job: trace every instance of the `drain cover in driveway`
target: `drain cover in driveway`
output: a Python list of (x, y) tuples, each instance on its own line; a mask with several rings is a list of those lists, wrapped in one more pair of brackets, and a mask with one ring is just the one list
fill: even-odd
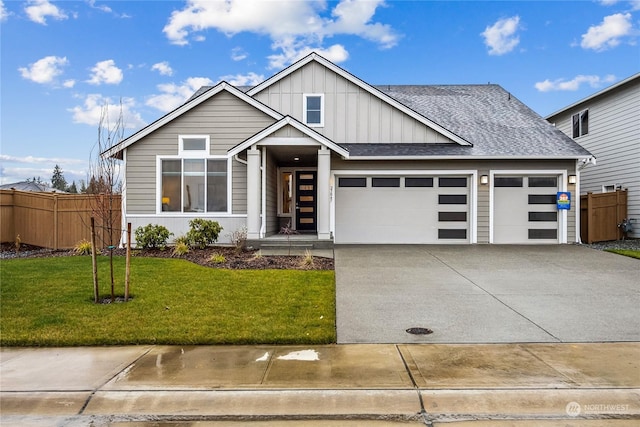
[(433, 331), (427, 328), (419, 327), (413, 327), (406, 330), (407, 333), (417, 335), (427, 335), (433, 333)]

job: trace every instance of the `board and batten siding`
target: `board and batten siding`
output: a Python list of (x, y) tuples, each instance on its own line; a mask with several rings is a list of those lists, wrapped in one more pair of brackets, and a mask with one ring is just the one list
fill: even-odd
[[(333, 157), (332, 162), (332, 173), (339, 175), (341, 171), (354, 170), (373, 171), (398, 171), (398, 176), (402, 175), (402, 171), (421, 171), (426, 176), (435, 176), (429, 171), (449, 171), (453, 172), (457, 170), (478, 171), (477, 202), (477, 240), (478, 244), (489, 243), (490, 209), (490, 185), (480, 185), (479, 180), (480, 175), (489, 175), (489, 171), (498, 172), (504, 170), (515, 171), (519, 170), (526, 171), (540, 171), (551, 170), (558, 171), (567, 170), (567, 175), (575, 173), (575, 160), (567, 160), (530, 161), (522, 160), (476, 160), (402, 161), (387, 161), (383, 163), (371, 161), (347, 161)], [(572, 202), (572, 207), (567, 213), (567, 243), (576, 242), (576, 194), (574, 185), (568, 185), (567, 189), (571, 192)], [(369, 174), (375, 177), (375, 172)]]
[[(126, 149), (126, 205), (128, 214), (156, 214), (156, 181), (157, 177), (156, 164), (156, 157), (178, 155), (178, 135), (210, 135), (210, 154), (224, 156), (228, 150), (273, 123), (274, 119), (225, 91), (222, 91), (203, 103), (195, 107), (187, 114), (183, 114)], [(246, 213), (246, 172), (242, 178), (244, 166), (234, 161), (232, 169), (233, 191), (232, 213)]]
[(324, 127), (314, 127), (313, 129), (337, 143), (453, 143), (449, 139), (344, 78), (318, 63), (311, 62), (266, 88), (254, 96), (254, 98), (285, 115), (289, 115), (302, 122), (303, 118), (303, 94), (324, 94)]
[(582, 194), (589, 192), (598, 193), (602, 192), (602, 187), (616, 184), (628, 189), (628, 216), (632, 221), (635, 230), (631, 237), (640, 237), (640, 76), (627, 83), (577, 105), (555, 116), (549, 117), (548, 120), (569, 137), (572, 137), (572, 115), (587, 109), (589, 110), (589, 134), (573, 139), (578, 143), (591, 152), (596, 158), (596, 165), (589, 165), (580, 172)]

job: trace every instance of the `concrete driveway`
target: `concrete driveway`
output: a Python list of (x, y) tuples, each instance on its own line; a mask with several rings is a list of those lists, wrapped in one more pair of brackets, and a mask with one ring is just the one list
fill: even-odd
[[(469, 246), (395, 245), (337, 245), (335, 249), (335, 260), (337, 295), (337, 335), (339, 343), (463, 343), (640, 341), (640, 261), (634, 259), (575, 245), (516, 246), (478, 245)], [(405, 331), (413, 326), (434, 330), (430, 335), (411, 335)]]

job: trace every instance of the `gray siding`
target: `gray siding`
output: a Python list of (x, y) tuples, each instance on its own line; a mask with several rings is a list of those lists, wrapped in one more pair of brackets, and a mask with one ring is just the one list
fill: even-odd
[(337, 143), (446, 143), (452, 141), (400, 111), (316, 62), (312, 62), (270, 86), (253, 97), (283, 114), (291, 116), (302, 122), (303, 117), (303, 93), (324, 93), (325, 112), (324, 117), (324, 127), (313, 129)]
[(267, 147), (267, 160), (266, 183), (266, 227), (265, 231), (267, 235), (279, 232), (279, 222), (277, 214), (277, 198), (278, 194), (277, 189), (277, 184), (278, 176), (277, 165), (273, 157)]
[(633, 237), (640, 237), (640, 76), (626, 84), (581, 103), (562, 113), (548, 119), (571, 138), (572, 134), (571, 116), (584, 110), (589, 109), (589, 133), (574, 140), (594, 154), (597, 160), (596, 165), (590, 165), (581, 171), (581, 191), (584, 194), (588, 192), (600, 193), (603, 185), (619, 184), (628, 189), (628, 215), (633, 221), (635, 232)]
[[(420, 170), (426, 173), (433, 170), (453, 171), (458, 170), (478, 171), (478, 178), (482, 175), (488, 175), (490, 170), (496, 171), (505, 170), (529, 170), (533, 171), (544, 170), (567, 170), (567, 174), (575, 174), (575, 161), (558, 160), (536, 161), (465, 160), (453, 161), (390, 161), (381, 162), (369, 161), (345, 161), (333, 156), (332, 161), (332, 172), (337, 174), (344, 170), (365, 170), (369, 171), (378, 170)], [(477, 243), (489, 243), (489, 229), (490, 207), (489, 186), (483, 186), (478, 183), (477, 202)], [(576, 242), (576, 222), (575, 186), (568, 186), (568, 190), (572, 193), (572, 206), (567, 215), (567, 243)]]
[(232, 195), (233, 193), (232, 202), (232, 214), (247, 214), (247, 172), (246, 174), (247, 166), (234, 160), (232, 163)]
[[(127, 159), (126, 170), (127, 214), (151, 214), (156, 212), (156, 155), (178, 155), (178, 135), (193, 134), (210, 134), (211, 155), (226, 155), (228, 150), (274, 122), (272, 118), (228, 93), (224, 91), (169, 123), (127, 149), (126, 155)], [(238, 175), (242, 168), (233, 166), (234, 192), (239, 191), (237, 202), (234, 197), (232, 206), (233, 212), (246, 213), (246, 176), (244, 184)]]

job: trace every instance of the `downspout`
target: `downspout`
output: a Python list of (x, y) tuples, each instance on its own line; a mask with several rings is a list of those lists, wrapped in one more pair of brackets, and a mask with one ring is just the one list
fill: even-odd
[(235, 160), (240, 163), (246, 166), (248, 165), (248, 162), (245, 160), (241, 160), (243, 159), (239, 158), (239, 154), (235, 154), (237, 155), (234, 155), (234, 160)]
[(575, 192), (575, 202), (574, 204), (576, 212), (575, 213), (576, 219), (575, 223), (576, 231), (576, 243), (582, 243), (581, 238), (581, 209), (580, 202), (581, 204), (580, 193), (580, 171), (579, 160), (576, 160), (575, 173), (576, 177)]
[(261, 239), (265, 237), (266, 231), (266, 168), (266, 147), (262, 146), (262, 150), (261, 161), (262, 159), (261, 174), (261, 220), (260, 237)]

